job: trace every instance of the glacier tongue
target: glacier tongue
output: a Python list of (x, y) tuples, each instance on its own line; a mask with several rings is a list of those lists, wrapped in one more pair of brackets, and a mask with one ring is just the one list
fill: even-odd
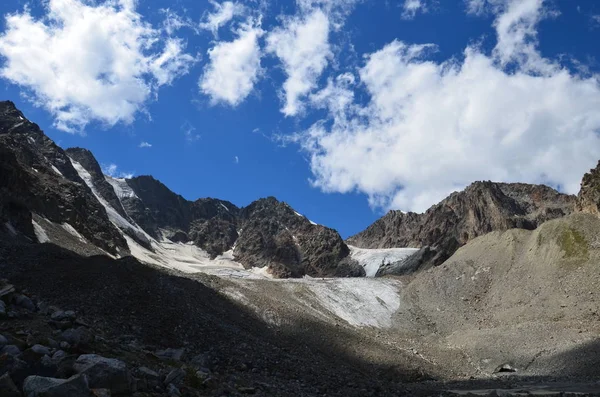
[(375, 277), (379, 269), (382, 265), (396, 262), (404, 260), (419, 250), (416, 248), (400, 248), (378, 249), (366, 249), (348, 245), (351, 251), (350, 256), (359, 262), (359, 263), (365, 270), (367, 277)]

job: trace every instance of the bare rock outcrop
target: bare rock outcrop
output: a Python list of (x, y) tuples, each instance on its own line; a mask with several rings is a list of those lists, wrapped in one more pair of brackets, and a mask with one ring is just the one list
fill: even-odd
[(581, 188), (576, 200), (576, 212), (590, 213), (600, 217), (600, 161), (597, 166), (584, 175), (581, 184)]
[(472, 239), (492, 231), (500, 231), (516, 228), (532, 230), (545, 221), (565, 216), (573, 212), (576, 197), (560, 193), (548, 186), (517, 183), (498, 183), (486, 181), (472, 183), (463, 191), (454, 193), (422, 214), (391, 211), (362, 232), (348, 239), (348, 243), (363, 248), (421, 247), (429, 246), (436, 254), (423, 262), (420, 267), (439, 265), (447, 259), (460, 247)]

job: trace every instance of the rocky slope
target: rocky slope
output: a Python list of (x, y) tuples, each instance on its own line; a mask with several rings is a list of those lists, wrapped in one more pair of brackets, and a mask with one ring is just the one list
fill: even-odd
[(581, 212), (588, 213), (600, 216), (600, 161), (597, 166), (584, 175), (581, 184), (580, 192), (578, 194), (576, 202), (576, 211)]
[(391, 211), (362, 232), (349, 238), (347, 242), (352, 245), (364, 248), (414, 247), (418, 248), (429, 247), (419, 254), (422, 259), (415, 267), (424, 267), (441, 264), (447, 259), (460, 247), (472, 239), (490, 232), (519, 228), (532, 230), (545, 221), (562, 217), (573, 212), (576, 197), (562, 194), (547, 186), (516, 183), (497, 183), (489, 182), (474, 182), (463, 191), (454, 193), (422, 214)]
[(118, 256), (127, 255), (131, 249), (134, 255), (144, 250), (144, 258), (153, 257), (164, 263), (169, 264), (159, 251), (162, 243), (186, 245), (191, 244), (206, 252), (212, 260), (232, 250), (235, 260), (247, 269), (262, 268), (275, 277), (364, 276), (364, 269), (349, 257), (350, 250), (335, 230), (314, 224), (287, 205), (272, 198), (259, 200), (242, 209), (229, 202), (211, 198), (190, 201), (176, 194), (159, 181), (150, 176), (141, 176), (125, 180), (105, 176), (91, 152), (81, 148), (72, 148), (64, 151), (45, 136), (38, 126), (28, 121), (12, 102), (0, 102), (0, 221), (6, 224), (4, 232), (19, 233), (35, 241), (52, 241), (81, 254), (96, 254), (104, 252)]
[(73, 167), (66, 153), (44, 134), (37, 125), (28, 121), (12, 102), (6, 101), (0, 103), (0, 220), (11, 228), (21, 231), (31, 239), (35, 239), (32, 221), (32, 214), (37, 214), (56, 224), (74, 228), (92, 244), (111, 254), (124, 255), (128, 253), (128, 246), (118, 229), (109, 221), (106, 211), (80, 177)]

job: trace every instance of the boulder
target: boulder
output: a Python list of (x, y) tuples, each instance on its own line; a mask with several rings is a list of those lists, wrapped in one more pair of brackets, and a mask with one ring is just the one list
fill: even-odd
[(114, 394), (132, 392), (132, 379), (125, 363), (117, 359), (106, 358), (95, 354), (80, 355), (73, 367), (76, 373), (87, 375), (88, 381), (91, 388), (109, 388)]
[(166, 377), (164, 383), (166, 385), (172, 384), (176, 384), (176, 385), (181, 383), (185, 377), (186, 374), (182, 367), (171, 371)]
[(19, 348), (15, 345), (6, 345), (0, 350), (0, 354), (7, 354), (13, 356), (17, 356), (21, 354), (21, 352)]
[(167, 349), (156, 351), (155, 355), (159, 358), (163, 360), (166, 360), (181, 361), (185, 353), (185, 349), (182, 348), (180, 349), (167, 348)]
[(4, 301), (0, 300), (0, 318), (6, 317), (7, 316), (7, 312), (6, 305)]
[(32, 300), (28, 297), (22, 294), (19, 294), (14, 297), (14, 302), (16, 305), (26, 309), (32, 312), (36, 310), (36, 307)]
[(42, 356), (46, 355), (50, 356), (51, 354), (51, 352), (49, 348), (39, 344), (36, 344), (30, 348), (32, 352), (33, 352)]
[(74, 321), (76, 318), (76, 313), (73, 311), (67, 311), (57, 310), (59, 311), (55, 311), (51, 316), (51, 319), (55, 321)]
[[(61, 340), (68, 343), (72, 346), (76, 346), (85, 345), (93, 341), (93, 337), (89, 331), (86, 327), (80, 326), (82, 327), (67, 329), (61, 333)], [(61, 348), (63, 347), (61, 343)]]
[(68, 379), (60, 379), (37, 376), (31, 376), (25, 379), (23, 386), (25, 397), (91, 397), (92, 395), (88, 385), (87, 379), (85, 375), (76, 375)]
[(3, 347), (8, 344), (8, 339), (2, 335), (0, 335), (0, 347)]
[(8, 374), (3, 374), (5, 375), (0, 376), (0, 396), (5, 397), (19, 397), (22, 395)]

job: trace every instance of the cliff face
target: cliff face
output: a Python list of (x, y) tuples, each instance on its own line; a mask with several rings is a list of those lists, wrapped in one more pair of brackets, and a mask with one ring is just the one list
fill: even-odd
[(24, 232), (30, 239), (35, 240), (32, 223), (32, 213), (60, 225), (67, 224), (74, 228), (88, 241), (109, 253), (123, 255), (128, 253), (127, 243), (119, 231), (109, 220), (105, 209), (80, 177), (73, 167), (67, 154), (42, 132), (37, 125), (27, 120), (11, 101), (2, 101), (0, 105), (0, 212), (1, 220)]
[(596, 167), (597, 168), (592, 169), (587, 173), (584, 176), (581, 183), (581, 188), (576, 200), (576, 211), (593, 214), (600, 217), (600, 161)]
[(362, 232), (347, 239), (349, 244), (364, 248), (427, 247), (435, 251), (434, 255), (428, 254), (427, 265), (438, 265), (451, 256), (458, 248), (474, 238), (493, 231), (519, 228), (532, 230), (545, 221), (565, 216), (573, 212), (576, 197), (562, 194), (547, 186), (513, 183), (475, 182), (463, 191), (454, 193), (422, 214), (406, 213), (399, 211), (391, 211)]

